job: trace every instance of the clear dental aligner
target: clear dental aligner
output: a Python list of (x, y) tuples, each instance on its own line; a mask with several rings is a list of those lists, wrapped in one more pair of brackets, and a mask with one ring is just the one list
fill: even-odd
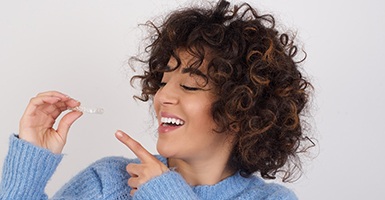
[(94, 114), (102, 114), (104, 113), (104, 109), (102, 108), (89, 108), (81, 106), (76, 107), (70, 109), (73, 110), (85, 113)]

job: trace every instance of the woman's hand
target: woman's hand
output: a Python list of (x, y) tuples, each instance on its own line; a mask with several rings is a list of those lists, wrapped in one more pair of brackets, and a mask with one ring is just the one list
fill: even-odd
[(80, 105), (79, 102), (57, 91), (50, 91), (48, 92), (44, 92), (31, 99), (20, 121), (19, 128), (19, 138), (29, 142), (37, 146), (45, 148), (56, 154), (60, 154), (66, 142), (67, 134), (71, 125), (83, 114), (80, 112), (72, 111), (64, 115), (58, 123), (57, 129), (52, 128), (56, 120), (63, 111)]
[(128, 185), (132, 188), (130, 194), (133, 195), (141, 185), (145, 183), (151, 179), (164, 173), (165, 172), (169, 171), (168, 167), (165, 165), (150, 153), (139, 143), (126, 134), (121, 131), (116, 131), (116, 137), (123, 143), (138, 157), (141, 162), (140, 164), (136, 164), (132, 163), (128, 164), (126, 168), (127, 172), (129, 173), (131, 177), (128, 181)]

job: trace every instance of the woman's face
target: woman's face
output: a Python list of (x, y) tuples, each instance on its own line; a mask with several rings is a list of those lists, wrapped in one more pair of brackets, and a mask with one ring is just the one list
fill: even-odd
[[(162, 79), (160, 88), (154, 96), (154, 106), (159, 126), (158, 130), (159, 136), (158, 135), (157, 150), (163, 156), (169, 158), (174, 158), (186, 160), (207, 159), (213, 157), (228, 155), (230, 147), (229, 141), (226, 138), (226, 134), (218, 134), (213, 131), (216, 127), (211, 114), (211, 105), (215, 98), (215, 96), (210, 88), (210, 84), (205, 84), (205, 80), (198, 75), (192, 74), (184, 71), (194, 60), (193, 56), (183, 51), (179, 55), (181, 60), (181, 64), (179, 68), (173, 71), (165, 72)], [(172, 56), (167, 65), (172, 69), (177, 66), (177, 62)], [(206, 70), (205, 63), (200, 68), (200, 70)]]

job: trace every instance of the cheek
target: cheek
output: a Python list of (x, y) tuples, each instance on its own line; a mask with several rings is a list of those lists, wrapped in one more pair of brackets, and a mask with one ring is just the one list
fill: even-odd
[(212, 129), (214, 127), (213, 123), (214, 125), (213, 119), (211, 113), (211, 104), (188, 104), (186, 107), (186, 111), (190, 112), (190, 116), (192, 117), (192, 121), (191, 121), (197, 128), (208, 129), (208, 128)]

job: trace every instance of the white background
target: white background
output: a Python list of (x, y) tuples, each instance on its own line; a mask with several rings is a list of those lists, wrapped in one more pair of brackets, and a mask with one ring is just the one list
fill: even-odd
[[(145, 34), (137, 25), (151, 19), (156, 19), (171, 9), (185, 5), (187, 1), (172, 1), (142, 0), (137, 2), (122, 0), (109, 1), (95, 0), (57, 0), (11, 1), (0, 0), (0, 154), (0, 167), (7, 152), (9, 134), (18, 132), (18, 122), (30, 98), (42, 91), (51, 90), (59, 90), (79, 100), (86, 106), (99, 106), (105, 108), (105, 115), (85, 115), (73, 125), (64, 151), (66, 155), (47, 187), (47, 192), (50, 196), (62, 185), (78, 172), (94, 161), (105, 156), (115, 155), (133, 157), (132, 153), (114, 138), (114, 131), (121, 128), (138, 140), (151, 152), (155, 154), (156, 132), (148, 105), (133, 100), (131, 95), (140, 93), (129, 85), (129, 78), (132, 74), (127, 65), (128, 58), (136, 53)], [(385, 32), (385, 6), (383, 1), (333, 0), (314, 1), (302, 0), (261, 0), (252, 2), (261, 10), (272, 12), (283, 25), (297, 31), (299, 40), (303, 43), (308, 56), (304, 66), (315, 87), (313, 135), (319, 140), (316, 152), (318, 156), (306, 166), (304, 175), (297, 183), (286, 185), (295, 191), (300, 199), (381, 199), (385, 195), (384, 150), (384, 140), (385, 84), (384, 75), (385, 41), (383, 33)]]

